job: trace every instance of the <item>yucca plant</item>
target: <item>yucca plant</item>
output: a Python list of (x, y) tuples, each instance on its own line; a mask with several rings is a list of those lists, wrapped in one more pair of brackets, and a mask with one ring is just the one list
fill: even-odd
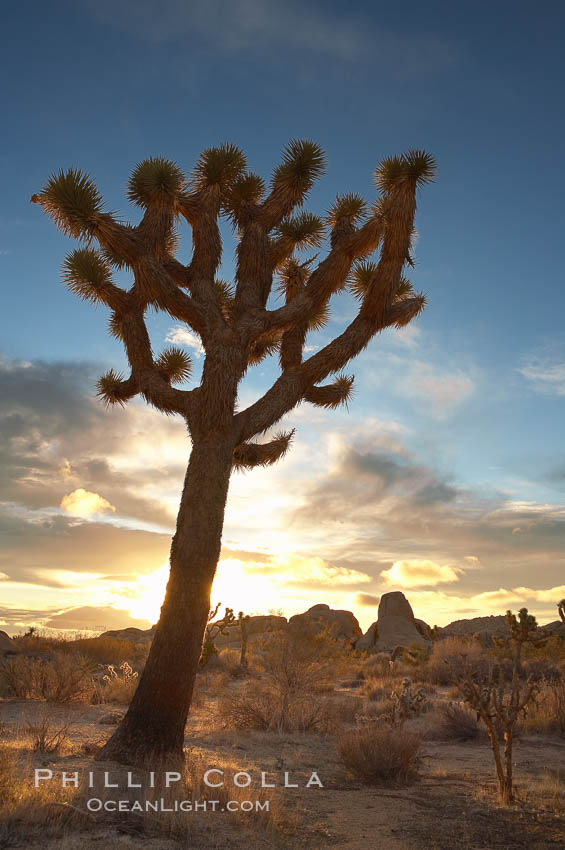
[[(341, 371), (383, 329), (406, 326), (425, 306), (425, 296), (415, 293), (402, 274), (411, 257), (417, 187), (432, 180), (436, 168), (431, 156), (419, 150), (383, 160), (374, 173), (379, 197), (371, 208), (356, 194), (339, 195), (324, 219), (302, 209), (306, 196), (327, 165), (323, 150), (314, 141), (294, 140), (286, 147), (269, 183), (249, 171), (243, 151), (228, 143), (204, 151), (188, 178), (176, 164), (158, 156), (136, 165), (128, 184), (128, 198), (144, 212), (138, 226), (123, 223), (104, 210), (103, 201), (92, 178), (75, 168), (54, 174), (33, 198), (64, 233), (85, 243), (65, 260), (62, 275), (68, 287), (82, 299), (105, 305), (110, 311), (110, 333), (122, 340), (130, 367), (128, 376), (111, 370), (99, 380), (98, 392), (107, 405), (123, 405), (138, 394), (163, 413), (180, 415), (188, 425), (192, 445), (170, 557), (170, 580), (149, 657), (127, 715), (100, 756), (136, 765), (181, 755), (185, 726), (209, 612), (210, 592), (220, 551), (225, 506), (231, 471), (273, 464), (288, 451), (294, 431), (278, 433), (273, 439), (256, 441), (302, 401), (325, 408), (336, 408), (349, 400), (354, 379)], [(189, 390), (174, 386), (190, 378), (191, 360), (182, 348), (169, 348), (157, 355), (153, 352), (145, 320), (148, 309), (160, 309), (198, 334), (206, 353), (200, 385)], [(331, 296), (347, 287), (359, 300), (358, 314), (341, 335), (309, 357), (304, 356), (307, 333), (327, 322)], [(277, 354), (282, 372), (265, 395), (245, 410), (237, 409), (238, 385), (249, 368), (271, 354)], [(216, 279), (222, 248), (218, 220), (223, 214), (238, 232), (234, 285)], [(188, 265), (176, 258), (176, 223), (182, 218), (192, 227), (193, 253)], [(329, 250), (322, 261), (296, 259), (295, 250), (319, 249), (328, 230)], [(128, 290), (115, 285), (114, 269), (129, 270), (134, 281)], [(274, 308), (270, 296), (278, 276), (285, 304)], [(375, 263), (364, 260), (381, 250)]]

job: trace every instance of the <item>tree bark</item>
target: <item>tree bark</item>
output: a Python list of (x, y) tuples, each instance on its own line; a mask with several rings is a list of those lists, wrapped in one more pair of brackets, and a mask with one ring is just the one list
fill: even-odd
[(182, 762), (184, 733), (210, 608), (210, 592), (220, 552), (224, 514), (232, 463), (233, 445), (225, 434), (217, 434), (194, 442), (187, 470), (170, 558), (170, 575), (160, 617), (144, 671), (126, 716), (98, 756), (99, 760), (109, 760), (140, 767), (153, 768), (161, 762)]

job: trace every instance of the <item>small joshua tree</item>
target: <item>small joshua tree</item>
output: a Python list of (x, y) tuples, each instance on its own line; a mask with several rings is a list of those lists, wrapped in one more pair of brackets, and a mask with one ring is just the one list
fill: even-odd
[[(374, 173), (379, 197), (370, 208), (357, 194), (338, 195), (325, 220), (301, 209), (309, 190), (325, 169), (325, 156), (320, 146), (310, 141), (291, 141), (267, 186), (261, 177), (248, 171), (244, 153), (231, 143), (208, 149), (200, 156), (188, 180), (177, 164), (160, 157), (144, 160), (132, 171), (127, 196), (143, 212), (139, 225), (124, 224), (103, 209), (102, 199), (93, 179), (74, 167), (51, 176), (43, 189), (32, 197), (64, 233), (87, 244), (67, 256), (62, 275), (70, 290), (87, 301), (104, 304), (110, 311), (110, 332), (123, 342), (131, 371), (125, 376), (112, 369), (100, 379), (97, 390), (107, 404), (124, 405), (137, 394), (163, 413), (182, 416), (190, 432), (191, 450), (170, 556), (170, 578), (148, 659), (128, 713), (102, 752), (101, 758), (140, 764), (182, 755), (184, 731), (208, 617), (210, 593), (220, 552), (225, 507), (231, 471), (273, 464), (288, 451), (293, 430), (257, 442), (301, 401), (329, 409), (348, 403), (354, 379), (340, 371), (383, 329), (408, 325), (426, 304), (402, 273), (411, 260), (417, 187), (432, 180), (435, 170), (433, 158), (419, 150), (384, 159)], [(154, 355), (145, 320), (147, 310), (160, 309), (198, 334), (206, 353), (200, 385), (188, 390), (173, 386), (190, 378), (191, 360), (183, 349), (172, 347)], [(357, 315), (341, 335), (304, 359), (306, 334), (328, 321), (330, 298), (348, 286), (360, 304)], [(238, 409), (238, 387), (246, 372), (270, 353), (277, 354), (282, 372), (269, 390), (247, 409)], [(231, 220), (238, 237), (234, 286), (216, 278), (222, 249), (218, 220), (221, 214)], [(176, 257), (176, 222), (182, 218), (192, 227), (193, 253), (187, 266)], [(319, 248), (329, 229), (329, 253), (320, 263), (298, 261), (294, 250)], [(113, 283), (112, 271), (127, 268), (134, 281), (128, 291)], [(270, 298), (276, 274), (285, 304), (275, 309)], [(381, 253), (376, 263), (369, 259), (378, 249)]]
[(558, 603), (557, 604), (558, 612), (561, 620), (565, 623), (565, 599), (563, 599)]
[(248, 659), (247, 655), (248, 649), (248, 642), (249, 636), (248, 625), (250, 617), (242, 612), (240, 611), (238, 615), (238, 623), (240, 631), (241, 640), (240, 669), (244, 674), (248, 669)]
[[(485, 725), (493, 752), (501, 800), (506, 804), (513, 803), (513, 746), (515, 726), (520, 715), (535, 698), (539, 687), (532, 676), (525, 682), (520, 679), (521, 665), (521, 653), (525, 643), (541, 644), (544, 639), (538, 636), (536, 619), (524, 608), (519, 611), (518, 617), (509, 611), (505, 614), (510, 633), (507, 643), (513, 643), (513, 656), (512, 677), (510, 683), (505, 683), (502, 665), (497, 670), (491, 665), (486, 676), (479, 676), (473, 673), (467, 659), (465, 659), (463, 675), (458, 682), (459, 688), (467, 704), (477, 712), (477, 716)], [(502, 755), (500, 737), (502, 732), (504, 743), (504, 756)]]
[(229, 627), (237, 623), (232, 608), (226, 607), (224, 616), (218, 620), (214, 620), (220, 607), (220, 603), (218, 603), (215, 609), (210, 610), (207, 627), (206, 627), (200, 660), (200, 666), (204, 667), (213, 655), (217, 655), (217, 650), (215, 641), (219, 635), (227, 635)]

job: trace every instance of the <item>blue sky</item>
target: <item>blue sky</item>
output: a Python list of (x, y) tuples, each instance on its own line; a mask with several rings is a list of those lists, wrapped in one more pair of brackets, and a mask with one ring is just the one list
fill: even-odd
[[(319, 418), (299, 410), (296, 456), (282, 469), (233, 485), (233, 505), (250, 503), (253, 495), (282, 485), (294, 493), (292, 504), (274, 505), (260, 532), (228, 511), (226, 537), (236, 550), (286, 553), (285, 558), (307, 559), (318, 579), (257, 597), (256, 607), (277, 608), (275, 596), (298, 610), (321, 599), (355, 608), (355, 592), (376, 597), (385, 589), (404, 588), (424, 614), (429, 610), (447, 622), (449, 610), (484, 610), (482, 602), (463, 601), (482, 593), (507, 592), (489, 600), (494, 614), (524, 599), (545, 619), (553, 619), (553, 601), (538, 595), (563, 585), (565, 458), (562, 436), (565, 395), (564, 287), (560, 241), (564, 225), (562, 5), (548, 2), (353, 4), (243, 0), (194, 3), (187, 0), (79, 0), (46, 4), (22, 1), (3, 15), (3, 108), (0, 266), (3, 285), (0, 348), (9, 386), (3, 422), (10, 453), (25, 440), (8, 429), (14, 414), (38, 415), (32, 443), (25, 443), (29, 466), (17, 465), (4, 496), (5, 515), (20, 522), (66, 521), (56, 486), (49, 498), (26, 495), (16, 484), (38, 478), (42, 451), (54, 452), (67, 432), (60, 421), (46, 434), (36, 381), (74, 388), (83, 395), (85, 429), (107, 427), (89, 401), (95, 376), (124, 360), (119, 346), (106, 335), (104, 314), (75, 300), (60, 283), (59, 266), (70, 244), (28, 199), (55, 169), (76, 165), (95, 177), (110, 209), (136, 217), (125, 201), (124, 186), (132, 166), (149, 155), (169, 156), (188, 171), (202, 149), (227, 139), (243, 147), (252, 168), (267, 177), (290, 137), (313, 137), (328, 151), (329, 171), (312, 192), (309, 208), (323, 213), (338, 192), (355, 191), (373, 199), (372, 171), (381, 157), (418, 146), (433, 152), (439, 164), (439, 180), (420, 195), (414, 285), (428, 294), (430, 306), (407, 335), (382, 337), (353, 365), (358, 389), (348, 414)], [(435, 541), (392, 526), (380, 495), (371, 514), (332, 537), (341, 519), (320, 537), (292, 512), (300, 504), (305, 517), (328, 481), (355, 468), (352, 453), (402, 461), (406, 482), (409, 466), (456, 493), (457, 506), (445, 499), (451, 525)], [(7, 624), (86, 602), (88, 581), (72, 579), (58, 549), (37, 574), (25, 524), (19, 538), (9, 524), (4, 571), (11, 601)], [(117, 475), (125, 464), (117, 449), (96, 492), (115, 508), (79, 518), (103, 532), (110, 526), (151, 533), (141, 506), (116, 506)], [(491, 547), (466, 534), (473, 510), (473, 535), (486, 515), (495, 523), (504, 513), (514, 538)], [(419, 584), (397, 569), (395, 586), (381, 573), (392, 564), (416, 561), (451, 567), (456, 578), (423, 570)], [(253, 398), (276, 374), (276, 361), (258, 368), (243, 388), (243, 398)], [(355, 306), (349, 296), (336, 299), (332, 322), (321, 337), (335, 336)], [(169, 457), (167, 487), (149, 498), (174, 506), (180, 473)], [(72, 437), (70, 467), (105, 453)], [(157, 346), (175, 330), (169, 320), (161, 316), (150, 321)], [(100, 596), (99, 606), (127, 608), (115, 583)], [(47, 602), (35, 607), (50, 570), (63, 576)], [(230, 277), (232, 236), (226, 225), (223, 273)], [(341, 585), (330, 569), (361, 571), (369, 580), (352, 575)], [(69, 389), (67, 426), (76, 434), (73, 406)], [(287, 574), (305, 569), (303, 561), (287, 562)], [(375, 615), (370, 604), (358, 614), (365, 624)], [(78, 563), (72, 575), (98, 573)], [(394, 491), (410, 512), (409, 493)], [(84, 489), (87, 478), (76, 474), (71, 483)], [(186, 231), (182, 249), (189, 257), (190, 234)], [(537, 596), (512, 591), (529, 587)]]

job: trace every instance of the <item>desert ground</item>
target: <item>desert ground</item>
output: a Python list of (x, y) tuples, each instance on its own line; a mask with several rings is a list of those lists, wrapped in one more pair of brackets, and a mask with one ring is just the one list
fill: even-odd
[[(186, 774), (170, 789), (148, 789), (145, 775), (141, 790), (125, 789), (125, 767), (97, 762), (95, 756), (125, 712), (148, 646), (113, 637), (54, 642), (37, 634), (14, 639), (18, 649), (0, 665), (3, 698), (0, 703), (0, 848), (153, 848), (334, 848), (388, 850), (547, 850), (565, 847), (565, 698), (563, 641), (557, 637), (525, 654), (524, 677), (536, 670), (537, 695), (517, 721), (513, 756), (515, 801), (504, 805), (499, 798), (491, 745), (481, 722), (466, 705), (457, 681), (460, 659), (471, 657), (476, 665), (506, 662), (503, 649), (486, 649), (476, 638), (452, 637), (435, 643), (428, 654), (412, 649), (392, 662), (387, 652), (360, 652), (327, 632), (291, 639), (284, 633), (251, 641), (246, 669), (241, 668), (239, 651), (228, 644), (212, 655), (199, 674), (185, 736)], [(92, 799), (217, 801), (216, 811), (168, 812), (90, 811), (86, 801)], [(97, 783), (105, 770), (120, 789), (86, 788), (89, 770)], [(208, 788), (202, 778), (208, 769), (224, 770), (224, 787)], [(269, 801), (269, 811), (241, 811), (241, 801)], [(61, 788), (61, 772), (79, 773), (79, 787)], [(234, 787), (233, 776), (240, 771), (250, 775), (250, 787)], [(35, 769), (54, 774), (34, 788)], [(274, 788), (260, 788), (262, 771)], [(226, 811), (228, 800), (236, 804), (236, 811)], [(320, 780), (306, 786), (313, 774)]]

